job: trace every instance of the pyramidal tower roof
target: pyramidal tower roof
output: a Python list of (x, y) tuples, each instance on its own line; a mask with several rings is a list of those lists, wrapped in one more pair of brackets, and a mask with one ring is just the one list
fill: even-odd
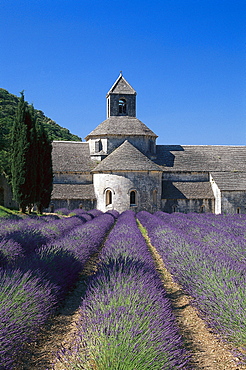
[(119, 76), (111, 88), (108, 92), (106, 97), (108, 97), (109, 94), (122, 94), (120, 93), (128, 94), (132, 94), (136, 95), (137, 94), (135, 90), (132, 87), (126, 80), (123, 76), (121, 71)]

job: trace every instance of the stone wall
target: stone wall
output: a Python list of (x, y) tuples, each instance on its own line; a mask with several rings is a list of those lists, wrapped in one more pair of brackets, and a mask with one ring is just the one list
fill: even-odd
[(70, 210), (81, 208), (84, 210), (88, 211), (96, 208), (96, 204), (95, 200), (81, 199), (52, 199), (52, 201), (50, 204), (49, 208), (44, 211), (52, 212), (55, 210), (62, 208), (66, 208)]
[(210, 181), (213, 193), (214, 193), (215, 201), (215, 206), (214, 213), (216, 214), (220, 214), (221, 212), (221, 192), (218, 186), (215, 182), (211, 174), (210, 177)]
[(97, 154), (96, 150), (98, 146), (97, 144), (99, 139), (97, 138), (89, 139), (88, 143), (90, 148), (91, 159), (100, 160), (106, 156), (102, 153), (108, 154), (107, 155), (111, 153), (122, 144), (127, 140), (134, 146), (142, 152), (143, 154), (151, 156), (155, 156), (156, 152), (156, 140), (154, 137), (144, 136), (127, 136), (129, 137), (121, 136), (115, 136), (108, 138), (102, 138), (101, 143), (102, 151)]
[(207, 172), (186, 172), (182, 171), (168, 172), (164, 171), (166, 172), (163, 172), (163, 180), (167, 180), (176, 182), (177, 181), (185, 182), (187, 181), (191, 182), (194, 181), (203, 182), (209, 181), (209, 173)]
[(107, 118), (111, 117), (112, 116), (119, 116), (119, 100), (122, 98), (126, 100), (126, 103), (127, 107), (126, 114), (122, 115), (127, 115), (132, 117), (136, 117), (136, 98), (135, 94), (127, 94), (123, 93), (125, 94), (110, 94), (107, 101)]
[(221, 213), (229, 214), (242, 213), (246, 214), (246, 192), (244, 191), (221, 191)]
[(162, 199), (162, 201), (161, 210), (164, 212), (171, 213), (175, 212), (188, 213), (196, 212), (194, 213), (214, 213), (214, 200), (210, 199)]
[[(120, 212), (130, 209), (132, 209), (137, 212), (141, 210), (146, 210), (150, 212), (153, 212), (161, 208), (161, 173), (153, 171), (147, 172), (148, 171), (129, 172), (119, 172), (104, 174), (94, 174), (93, 180), (94, 182), (94, 187), (97, 200), (97, 208), (104, 212), (110, 209), (115, 209)], [(106, 194), (108, 190), (112, 192), (112, 203), (107, 204)], [(135, 204), (131, 204), (130, 201), (131, 191), (135, 191), (135, 197), (136, 201)]]

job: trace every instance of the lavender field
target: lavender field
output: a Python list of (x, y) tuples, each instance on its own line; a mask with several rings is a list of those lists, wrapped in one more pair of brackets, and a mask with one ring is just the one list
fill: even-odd
[(86, 282), (86, 293), (81, 299), (75, 339), (70, 349), (61, 349), (55, 356), (57, 361), (61, 361), (65, 370), (82, 369), (114, 370), (157, 369), (189, 369), (189, 352), (185, 346), (185, 340), (180, 333), (168, 295), (162, 283), (152, 255), (141, 232), (144, 227), (153, 246), (174, 278), (193, 299), (193, 303), (212, 330), (243, 354), (246, 350), (246, 250), (245, 246), (246, 232), (246, 215), (168, 214), (159, 211), (153, 214), (143, 211), (136, 214), (128, 210), (120, 215), (116, 211), (108, 212), (75, 210), (71, 213), (62, 208), (57, 214), (38, 217), (11, 218), (0, 217), (0, 368), (4, 370), (14, 370), (23, 353), (25, 344), (34, 341), (41, 326), (53, 315), (80, 278), (84, 268), (92, 256), (98, 255), (97, 270)]

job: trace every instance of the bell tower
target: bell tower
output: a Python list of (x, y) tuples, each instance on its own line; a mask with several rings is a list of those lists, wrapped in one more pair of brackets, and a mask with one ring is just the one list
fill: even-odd
[(106, 96), (107, 102), (107, 118), (114, 116), (125, 116), (136, 117), (136, 92), (131, 86), (125, 79), (122, 74), (121, 71), (118, 78), (107, 94)]

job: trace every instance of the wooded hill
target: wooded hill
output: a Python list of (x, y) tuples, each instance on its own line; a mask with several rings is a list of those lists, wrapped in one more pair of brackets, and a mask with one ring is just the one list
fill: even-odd
[[(10, 93), (6, 90), (0, 87), (0, 174), (3, 173), (8, 177), (10, 174), (10, 168), (9, 153), (11, 145), (11, 132), (15, 118), (16, 114), (17, 106), (20, 98)], [(53, 140), (78, 141), (82, 141), (80, 137), (74, 135), (67, 129), (60, 126), (53, 120), (45, 116), (43, 112), (39, 110), (34, 109), (37, 115), (38, 119), (43, 125), (48, 134), (49, 139)]]

